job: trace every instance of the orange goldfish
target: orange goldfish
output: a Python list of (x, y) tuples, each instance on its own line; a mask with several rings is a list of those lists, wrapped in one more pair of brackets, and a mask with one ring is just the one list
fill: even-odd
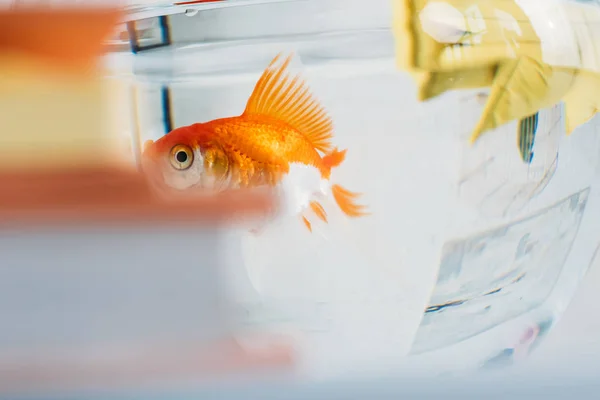
[(158, 169), (167, 186), (182, 190), (192, 187), (200, 187), (213, 190), (222, 190), (228, 188), (247, 188), (265, 185), (278, 187), (283, 199), (284, 209), (291, 215), (299, 216), (307, 228), (311, 231), (313, 216), (327, 223), (327, 214), (321, 202), (331, 194), (336, 204), (349, 217), (366, 216), (365, 206), (357, 204), (355, 200), (360, 194), (351, 192), (339, 185), (330, 183), (331, 170), (344, 162), (346, 151), (332, 148), (333, 124), (325, 110), (313, 96), (305, 83), (298, 75), (291, 77), (287, 71), (292, 55), (283, 58), (279, 53), (265, 69), (256, 84), (241, 115), (213, 120), (176, 128), (155, 142), (147, 141), (144, 147), (143, 166)]

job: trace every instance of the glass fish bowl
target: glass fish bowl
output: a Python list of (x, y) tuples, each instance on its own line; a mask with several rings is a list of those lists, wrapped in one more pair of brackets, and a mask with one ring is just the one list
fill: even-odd
[[(271, 1), (233, 0), (166, 3), (130, 7), (125, 20), (108, 43), (109, 53), (105, 56), (106, 77), (121, 88), (114, 105), (122, 133), (131, 142), (133, 159), (140, 161), (144, 141), (155, 141), (179, 127), (242, 114), (259, 77), (278, 53), (294, 54), (288, 69), (301, 75), (334, 124), (333, 145), (347, 151), (345, 161), (331, 172), (331, 180), (358, 194), (370, 214), (348, 219), (331, 198), (324, 204), (329, 222), (314, 222), (311, 233), (297, 218), (284, 217), (268, 222), (258, 235), (243, 229), (227, 232), (229, 263), (225, 271), (230, 295), (236, 300), (239, 332), (264, 332), (293, 339), (297, 371), (314, 377), (420, 368), (445, 372), (509, 364), (535, 347), (563, 313), (600, 244), (600, 226), (595, 221), (599, 206), (597, 183), (598, 121), (595, 117), (567, 137), (563, 103), (542, 107), (529, 117), (496, 126), (471, 145), (469, 138), (483, 111), (491, 91), (486, 86), (449, 91), (427, 101), (419, 101), (415, 77), (399, 67), (391, 0), (337, 0)], [(189, 260), (201, 262), (203, 255), (189, 249)]]

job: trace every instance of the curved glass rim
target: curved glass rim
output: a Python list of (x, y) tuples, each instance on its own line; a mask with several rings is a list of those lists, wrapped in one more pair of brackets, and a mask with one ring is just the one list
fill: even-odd
[(160, 16), (178, 14), (191, 10), (197, 11), (214, 9), (255, 5), (273, 3), (296, 2), (301, 2), (307, 0), (201, 0), (196, 2), (188, 1), (176, 2), (170, 1), (158, 2), (152, 5), (134, 4), (125, 7), (126, 12), (122, 20), (124, 22), (132, 21)]

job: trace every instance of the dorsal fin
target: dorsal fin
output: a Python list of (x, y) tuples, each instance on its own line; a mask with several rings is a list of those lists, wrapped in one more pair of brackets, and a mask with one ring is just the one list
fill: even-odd
[(257, 82), (245, 108), (244, 114), (254, 114), (267, 115), (285, 122), (306, 136), (315, 149), (327, 153), (331, 148), (330, 141), (332, 137), (333, 123), (323, 107), (311, 94), (307, 86), (300, 76), (296, 75), (292, 78), (285, 72), (292, 58), (292, 54), (281, 60), (281, 52), (270, 63)]

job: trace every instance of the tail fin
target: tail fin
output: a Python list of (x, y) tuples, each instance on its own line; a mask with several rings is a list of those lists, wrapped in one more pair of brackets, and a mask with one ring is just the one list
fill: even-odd
[(356, 198), (360, 196), (360, 194), (351, 192), (336, 184), (333, 184), (331, 188), (333, 196), (336, 202), (342, 211), (347, 215), (351, 217), (359, 217), (369, 214), (363, 210), (367, 207), (366, 206), (358, 204), (355, 201)]

